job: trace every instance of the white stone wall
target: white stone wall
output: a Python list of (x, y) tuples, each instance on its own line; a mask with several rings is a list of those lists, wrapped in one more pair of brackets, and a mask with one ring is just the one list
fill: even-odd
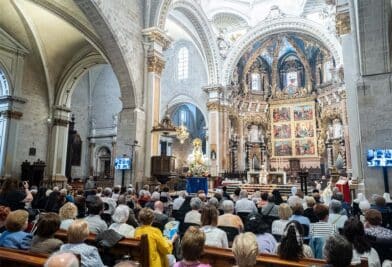
[[(374, 1), (370, 0), (357, 0), (350, 3), (351, 33), (342, 36), (344, 57), (345, 79), (347, 92), (351, 150), (353, 167), (353, 173), (364, 179), (365, 192), (369, 196), (376, 193), (381, 194), (384, 190), (383, 173), (382, 168), (367, 168), (366, 154), (368, 149), (381, 148), (392, 148), (392, 122), (390, 114), (392, 114), (392, 91), (390, 50), (391, 52), (390, 36), (391, 1), (387, 0)], [(392, 176), (392, 171), (389, 167), (387, 175)], [(390, 182), (388, 190), (392, 189)]]
[(117, 135), (116, 122), (113, 117), (118, 114), (122, 108), (122, 104), (120, 100), (120, 88), (116, 77), (113, 71), (109, 65), (99, 65), (88, 70), (79, 81), (72, 96), (71, 105), (71, 111), (75, 116), (75, 128), (78, 132), (82, 140), (82, 155), (81, 166), (72, 166), (72, 177), (85, 177), (89, 175), (90, 164), (89, 159), (89, 141), (88, 137), (94, 137), (95, 147), (100, 147), (104, 145), (111, 149), (111, 144), (112, 136), (108, 140), (108, 135)]
[[(83, 178), (87, 175), (88, 161), (88, 142), (87, 138), (89, 134), (89, 116), (88, 112), (89, 90), (89, 75), (87, 71), (79, 81), (72, 95), (71, 102), (71, 112), (75, 117), (75, 125), (74, 127), (80, 136), (82, 141), (82, 145), (81, 166), (72, 166), (72, 170), (71, 174), (73, 178)], [(93, 71), (97, 69), (94, 67)]]
[[(173, 43), (171, 47), (164, 52), (164, 56), (166, 61), (165, 68), (162, 73), (161, 90), (161, 108), (160, 115), (164, 116), (167, 106), (171, 107), (173, 104), (177, 104), (183, 102), (189, 102), (195, 104), (201, 111), (206, 119), (207, 110), (206, 106), (207, 100), (207, 94), (202, 89), (202, 87), (207, 85), (207, 77), (206, 68), (200, 55), (193, 43), (185, 40), (180, 40)], [(177, 55), (179, 50), (183, 46), (188, 47), (189, 55), (188, 79), (184, 80), (177, 80), (177, 69), (178, 59)]]
[[(27, 99), (27, 101), (23, 106), (23, 115), (18, 124), (18, 130), (16, 138), (17, 142), (17, 150), (14, 168), (12, 172), (15, 177), (19, 177), (21, 172), (20, 164), (25, 160), (34, 161), (38, 159), (47, 162), (48, 132), (48, 123), (49, 113), (47, 89), (44, 74), (41, 63), (35, 54), (29, 54), (25, 59), (21, 92), (21, 96)], [(36, 147), (36, 156), (28, 156), (30, 147)]]

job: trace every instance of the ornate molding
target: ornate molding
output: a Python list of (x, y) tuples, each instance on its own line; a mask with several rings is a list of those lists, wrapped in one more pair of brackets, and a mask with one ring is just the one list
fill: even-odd
[(147, 57), (147, 66), (148, 72), (154, 72), (160, 75), (165, 66), (165, 61), (162, 56), (157, 54), (158, 53), (150, 53)]
[(218, 112), (226, 111), (230, 111), (230, 107), (219, 102), (208, 102), (207, 105), (207, 110), (210, 111), (220, 111)]
[(67, 120), (58, 118), (54, 118), (53, 121), (53, 126), (60, 126), (67, 127), (69, 123), (69, 121)]
[(349, 12), (346, 12), (342, 13), (337, 13), (336, 16), (336, 31), (339, 36), (342, 35), (350, 33), (351, 31), (350, 15)]
[(262, 113), (258, 114), (247, 114), (241, 117), (245, 127), (252, 124), (258, 125), (262, 125), (264, 128), (264, 130), (267, 130), (269, 123), (268, 117), (269, 117), (267, 113)]
[(1, 111), (0, 114), (2, 116), (9, 119), (13, 119), (20, 120), (23, 115), (23, 113), (18, 111), (8, 110), (3, 110), (5, 111)]
[(160, 24), (159, 26), (162, 30), (165, 23), (161, 24), (162, 21), (166, 20), (167, 15), (170, 10), (175, 10), (183, 14), (191, 23), (195, 28), (197, 33), (205, 52), (205, 56), (208, 70), (209, 83), (219, 83), (220, 79), (220, 55), (215, 35), (212, 29), (211, 25), (202, 8), (195, 1), (187, 0), (182, 0), (172, 1), (168, 0), (162, 5), (158, 20)]
[(288, 95), (283, 93), (280, 91), (278, 92), (282, 93), (282, 95), (278, 94), (277, 97), (278, 98), (273, 99), (268, 103), (271, 104), (275, 105), (280, 104), (288, 104), (301, 102), (308, 101), (314, 101), (316, 98), (315, 94), (310, 96), (307, 94), (307, 90), (304, 88), (301, 89), (302, 93), (303, 94), (297, 94), (299, 95), (293, 97), (289, 97)]
[(219, 93), (223, 92), (223, 88), (222, 86), (218, 84), (213, 84), (215, 85), (210, 85), (202, 87), (202, 90), (206, 92), (207, 93), (209, 93), (215, 91)]
[(336, 107), (331, 107), (333, 108), (326, 108), (322, 110), (320, 118), (321, 118), (322, 122), (329, 120), (338, 119), (342, 119), (342, 111), (340, 108)]
[(164, 31), (157, 27), (150, 27), (152, 28), (147, 28), (143, 30), (142, 31), (142, 35), (146, 38), (148, 42), (156, 43), (160, 45), (161, 46), (163, 50), (167, 49), (170, 45), (172, 41), (171, 39)]
[(172, 2), (172, 0), (162, 0), (162, 2), (157, 14), (156, 20), (156, 24), (159, 28), (164, 29), (167, 16), (168, 13)]

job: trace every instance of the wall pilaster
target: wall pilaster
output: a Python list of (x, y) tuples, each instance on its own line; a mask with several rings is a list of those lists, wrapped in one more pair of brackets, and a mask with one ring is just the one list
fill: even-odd
[(17, 136), (18, 138), (18, 126), (19, 122), (23, 115), (22, 109), (25, 102), (26, 104), (26, 100), (18, 97), (8, 96), (0, 96), (0, 133), (4, 133), (4, 137), (0, 139), (0, 176), (9, 177), (16, 175), (15, 169), (16, 171), (19, 166), (15, 166), (15, 160), (18, 143)]
[(151, 177), (151, 156), (158, 155), (159, 149), (159, 133), (151, 133), (152, 127), (158, 125), (160, 118), (160, 105), (161, 83), (161, 74), (165, 65), (165, 61), (163, 55), (163, 50), (167, 48), (170, 44), (170, 39), (163, 31), (154, 27), (145, 29), (142, 32), (145, 39), (146, 61), (147, 74), (146, 81), (146, 95), (145, 100), (146, 122), (145, 134), (146, 138), (145, 142), (144, 173), (145, 177)]

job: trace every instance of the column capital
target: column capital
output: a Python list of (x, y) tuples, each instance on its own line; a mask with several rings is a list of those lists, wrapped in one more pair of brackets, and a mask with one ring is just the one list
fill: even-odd
[(3, 96), (0, 96), (0, 116), (2, 116), (9, 119), (14, 119), (18, 120), (23, 116), (22, 107), (27, 101), (26, 99), (19, 97), (7, 95)]
[(147, 59), (147, 66), (148, 72), (154, 72), (158, 74), (161, 74), (165, 66), (165, 61), (162, 55), (156, 52), (148, 52)]
[(221, 93), (223, 91), (224, 87), (222, 85), (218, 84), (211, 84), (213, 85), (209, 85), (205, 86), (202, 88), (206, 93), (215, 92)]
[(351, 32), (350, 13), (350, 9), (348, 1), (346, 3), (340, 4), (336, 6), (336, 19), (335, 17), (336, 25), (336, 32), (339, 36), (350, 33)]
[(219, 101), (221, 98), (221, 93), (223, 92), (224, 88), (222, 85), (217, 85), (218, 84), (214, 85), (209, 85), (205, 86), (202, 88), (204, 92), (206, 92), (208, 95), (208, 100), (211, 101)]
[(151, 27), (142, 30), (142, 34), (145, 38), (147, 42), (157, 44), (164, 50), (168, 48), (170, 45), (172, 41), (172, 40), (164, 31), (157, 27)]
[(20, 120), (20, 119), (23, 115), (23, 113), (18, 111), (10, 110), (2, 110), (4, 111), (0, 111), (0, 116), (2, 116), (9, 119), (13, 119)]
[(52, 120), (53, 126), (60, 126), (67, 127), (69, 123), (69, 115), (71, 112), (72, 111), (68, 108), (64, 106), (53, 106), (53, 113)]

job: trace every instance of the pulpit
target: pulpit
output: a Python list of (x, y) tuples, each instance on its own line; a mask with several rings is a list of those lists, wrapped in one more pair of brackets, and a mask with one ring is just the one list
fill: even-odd
[(175, 158), (176, 157), (172, 156), (160, 155), (162, 156), (152, 156), (151, 159), (151, 176), (156, 177), (158, 181), (162, 184), (166, 184), (170, 177), (176, 176), (177, 174), (175, 171)]

